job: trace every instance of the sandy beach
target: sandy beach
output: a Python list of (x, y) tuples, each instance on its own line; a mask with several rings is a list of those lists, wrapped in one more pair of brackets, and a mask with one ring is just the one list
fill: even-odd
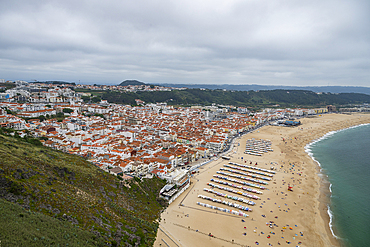
[[(228, 161), (220, 158), (207, 164), (192, 178), (190, 188), (172, 203), (162, 214), (155, 246), (289, 246), (340, 246), (329, 230), (329, 217), (327, 213), (327, 205), (330, 194), (326, 180), (320, 176), (320, 167), (309, 157), (304, 148), (307, 144), (331, 131), (339, 130), (364, 123), (370, 123), (370, 114), (327, 114), (320, 116), (299, 119), (302, 124), (297, 127), (266, 126), (243, 136), (234, 142), (234, 146), (227, 156), (232, 158)], [(261, 200), (249, 199), (257, 204), (252, 206), (204, 191), (204, 188), (210, 189), (230, 195), (247, 198), (221, 189), (211, 187), (207, 184), (229, 162), (267, 169), (273, 168), (276, 173), (268, 183), (265, 190), (257, 189), (264, 194), (256, 194)], [(250, 212), (242, 211), (250, 216), (247, 217), (240, 216), (197, 205), (197, 201), (215, 206), (240, 211), (237, 208), (203, 199), (197, 196), (202, 195), (231, 202), (250, 207), (254, 211)], [(244, 154), (247, 140), (252, 138), (272, 141), (272, 151), (259, 156)], [(253, 194), (236, 188), (232, 189)], [(217, 184), (224, 187), (232, 187), (222, 184)], [(229, 176), (230, 179), (243, 180)], [(288, 186), (292, 187), (292, 191), (288, 191)], [(234, 184), (238, 183), (227, 181)]]

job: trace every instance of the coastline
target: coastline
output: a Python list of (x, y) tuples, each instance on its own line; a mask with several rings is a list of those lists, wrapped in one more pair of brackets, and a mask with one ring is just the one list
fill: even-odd
[(332, 136), (342, 131), (367, 125), (370, 125), (370, 123), (359, 123), (361, 124), (351, 126), (336, 130), (331, 131), (325, 134), (321, 137), (312, 141), (305, 146), (305, 151), (318, 166), (319, 174), (318, 174), (321, 179), (320, 185), (320, 192), (321, 192), (319, 200), (323, 208), (327, 207), (327, 210), (321, 210), (321, 215), (325, 222), (327, 222), (330, 231), (329, 233), (336, 239), (333, 241), (333, 245), (345, 246), (343, 241), (342, 243), (342, 238), (334, 233), (333, 224), (333, 213), (330, 208), (331, 204), (332, 191), (331, 188), (332, 184), (329, 181), (329, 176), (324, 173), (321, 165), (319, 161), (317, 160), (312, 152), (311, 147), (315, 144)]
[[(198, 194), (205, 194), (201, 191), (212, 176), (226, 161), (221, 160), (213, 161), (201, 170), (199, 175), (192, 179), (192, 185), (187, 191), (168, 207), (161, 216), (162, 220), (160, 224), (161, 230), (169, 233), (174, 244), (180, 246), (226, 246), (238, 244), (242, 246), (254, 246), (257, 240), (262, 246), (271, 243), (274, 247), (277, 242), (292, 241), (296, 238), (302, 241), (301, 246), (340, 246), (339, 239), (335, 238), (329, 225), (331, 218), (328, 213), (328, 207), (330, 200), (330, 185), (325, 174), (321, 173), (321, 167), (309, 154), (306, 150), (313, 143), (321, 138), (339, 131), (365, 123), (370, 123), (370, 114), (353, 114), (349, 115), (335, 114), (329, 114), (321, 116), (302, 119), (302, 126), (290, 128), (267, 126), (239, 138), (240, 148), (234, 147), (230, 153), (232, 157), (232, 162), (242, 163), (241, 157), (247, 158), (242, 151), (245, 140), (250, 138), (267, 139), (272, 139), (274, 152), (263, 157), (255, 157), (247, 156), (248, 159), (258, 161), (259, 165), (265, 163), (263, 168), (271, 162), (276, 162), (283, 166), (278, 171), (274, 184), (270, 184), (268, 189), (254, 207), (248, 218), (241, 224), (241, 218), (228, 217), (219, 212), (205, 208), (200, 208), (196, 203)], [(281, 224), (289, 223), (298, 225), (297, 230), (304, 232), (304, 237), (295, 237), (291, 232), (284, 232), (284, 239), (277, 238), (279, 229), (275, 230), (276, 235), (268, 239), (261, 233), (266, 230), (265, 219), (261, 218), (261, 214), (266, 215), (272, 211), (279, 218), (275, 221)], [(295, 182), (293, 194), (289, 192), (284, 199), (276, 192), (282, 193), (280, 188), (285, 189), (286, 176), (293, 170), (297, 169), (303, 172), (304, 176), (297, 176), (294, 172), (290, 175)], [(171, 242), (159, 230), (154, 246), (162, 246), (164, 241)], [(289, 213), (284, 209), (281, 213), (275, 204), (280, 204), (282, 199), (290, 206)], [(233, 228), (220, 230), (214, 224), (222, 226), (233, 226)], [(200, 232), (204, 233), (212, 232), (216, 237), (203, 236)], [(262, 230), (260, 234), (253, 233), (253, 227)], [(242, 224), (248, 237), (242, 235), (243, 229)], [(288, 167), (291, 162), (295, 167)], [(282, 137), (287, 142), (281, 142)]]
[[(363, 119), (348, 119), (346, 118), (339, 121), (334, 126), (330, 126), (327, 131), (320, 134), (314, 135), (310, 142), (304, 145), (304, 151), (309, 158), (315, 163), (317, 172), (316, 177), (319, 185), (317, 190), (319, 193), (316, 198), (319, 203), (320, 215), (325, 225), (325, 231), (327, 234), (327, 238), (323, 236), (323, 240), (326, 239), (321, 246), (342, 246), (341, 238), (340, 236), (336, 236), (332, 228), (332, 212), (330, 211), (331, 185), (326, 174), (322, 172), (321, 164), (317, 161), (311, 152), (310, 147), (314, 144), (331, 136), (341, 131), (361, 126), (370, 124), (370, 114), (353, 113), (355, 114), (345, 115), (346, 116), (351, 116), (354, 118), (359, 117)], [(320, 234), (320, 231), (317, 231), (317, 234)]]
[[(338, 245), (335, 241), (340, 241), (340, 237), (335, 234), (332, 225), (333, 215), (330, 209), (330, 199), (332, 195), (331, 188), (332, 184), (329, 182), (328, 177), (323, 171), (320, 162), (316, 160), (315, 156), (311, 151), (311, 147), (315, 144), (331, 136), (340, 131), (345, 130), (350, 128), (346, 128), (334, 131), (331, 131), (325, 134), (321, 137), (305, 145), (304, 149), (308, 156), (317, 164), (318, 174), (320, 181), (320, 197), (319, 195), (320, 208), (324, 208), (320, 212), (321, 217), (322, 217), (326, 223), (327, 221), (330, 233), (335, 239), (333, 244), (338, 247)], [(325, 206), (327, 209), (325, 212)]]

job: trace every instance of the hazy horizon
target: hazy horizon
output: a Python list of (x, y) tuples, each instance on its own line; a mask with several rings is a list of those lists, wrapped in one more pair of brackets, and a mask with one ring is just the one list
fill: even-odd
[[(301, 88), (318, 87), (349, 87), (370, 88), (370, 86), (358, 86), (346, 85), (348, 86), (332, 85), (313, 86), (305, 85), (273, 85), (265, 84), (267, 85), (257, 84), (238, 84), (222, 83), (214, 84), (208, 83), (210, 84), (194, 83), (169, 83), (165, 82), (161, 83), (162, 82), (155, 83), (134, 79), (126, 79), (129, 80), (135, 80), (150, 85), (164, 85), (162, 86), (171, 85), (206, 85), (210, 86), (213, 85), (213, 86), (217, 85), (222, 86), (222, 85), (226, 86), (230, 85), (231, 86), (251, 86), (272, 87), (297, 87)], [(118, 83), (114, 83), (94, 82), (82, 82), (59, 80), (36, 80), (38, 81), (32, 80), (25, 80), (21, 79), (21, 80), (26, 81), (31, 83), (34, 82), (44, 82), (57, 81), (69, 83), (74, 83), (84, 85), (95, 85), (93, 84), (102, 85), (106, 85), (111, 86), (118, 85), (127, 80), (124, 80)], [(16, 80), (9, 80), (11, 81), (15, 81), (20, 79), (14, 79)]]

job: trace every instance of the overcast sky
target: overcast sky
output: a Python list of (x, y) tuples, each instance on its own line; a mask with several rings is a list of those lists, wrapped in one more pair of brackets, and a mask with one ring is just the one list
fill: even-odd
[(370, 86), (370, 0), (364, 0), (226, 0), (222, 1), (216, 0), (103, 0), (49, 0), (1, 0), (0, 5), (0, 78), (8, 80), (61, 80), (85, 83), (117, 84), (126, 79), (135, 79), (151, 83), (241, 84), (316, 86), (338, 85), (347, 86)]

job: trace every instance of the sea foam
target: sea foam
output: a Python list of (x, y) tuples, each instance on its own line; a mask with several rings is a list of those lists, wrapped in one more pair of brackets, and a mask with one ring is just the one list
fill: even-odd
[(333, 230), (333, 223), (332, 225), (333, 219), (333, 214), (331, 210), (329, 205), (327, 206), (328, 208), (327, 213), (328, 213), (330, 220), (329, 219), (329, 224), (330, 230), (332, 234), (336, 239), (340, 239), (337, 235), (336, 236)]

